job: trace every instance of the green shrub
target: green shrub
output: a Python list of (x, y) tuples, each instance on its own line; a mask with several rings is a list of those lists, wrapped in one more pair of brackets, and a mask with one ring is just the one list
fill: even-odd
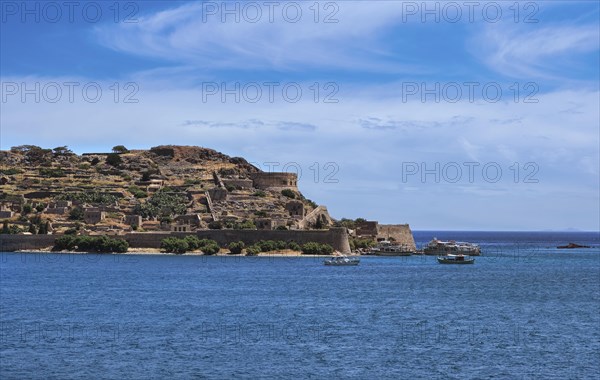
[(245, 244), (243, 241), (239, 241), (237, 242), (233, 242), (229, 244), (228, 249), (229, 249), (231, 254), (241, 254), (245, 246)]
[(307, 199), (306, 201), (312, 208), (316, 208), (319, 206), (316, 204), (317, 203), (309, 199)]
[(254, 245), (246, 247), (246, 255), (249, 256), (256, 256), (261, 252), (261, 248), (257, 245)]
[(287, 242), (279, 240), (280, 241), (275, 241), (276, 250), (283, 250), (287, 248)]
[(166, 252), (182, 254), (188, 251), (189, 247), (188, 243), (185, 239), (181, 239), (174, 237), (169, 237), (162, 240), (161, 244), (161, 248)]
[(201, 242), (199, 238), (193, 235), (189, 235), (184, 238), (184, 239), (188, 245), (189, 250), (192, 251), (199, 249), (201, 246)]
[(208, 228), (211, 229), (221, 229), (223, 228), (223, 224), (219, 221), (212, 221), (208, 224)]
[(119, 239), (115, 239), (104, 236), (85, 236), (63, 235), (55, 240), (54, 250), (63, 250), (93, 252), (111, 252), (122, 253), (126, 252), (129, 246), (126, 240)]
[(289, 189), (285, 189), (281, 191), (281, 193), (282, 195), (289, 198), (294, 199), (296, 198), (296, 194), (293, 190)]
[(65, 234), (55, 240), (54, 249), (55, 250), (72, 250), (76, 247), (75, 240), (75, 236)]
[(266, 197), (267, 194), (263, 191), (261, 190), (259, 190), (255, 192), (254, 191), (253, 196), (260, 197)]
[(301, 249), (303, 254), (322, 255), (328, 255), (332, 253), (333, 252), (333, 248), (328, 244), (323, 244), (315, 242), (309, 242), (302, 245)]
[(261, 250), (261, 252), (266, 252), (273, 251), (276, 249), (276, 245), (274, 241), (269, 240), (265, 241), (266, 240), (262, 240), (256, 243), (256, 244)]
[(351, 248), (354, 247), (354, 249), (367, 249), (375, 245), (375, 242), (371, 239), (361, 239), (355, 238), (350, 241)]
[(33, 208), (31, 204), (24, 204), (22, 207), (22, 214), (24, 215), (28, 214), (32, 212)]
[(64, 200), (77, 201), (81, 203), (85, 203), (107, 205), (111, 205), (115, 203), (119, 198), (114, 195), (113, 195), (96, 191), (92, 192), (80, 192), (74, 193), (68, 192), (61, 194), (56, 197), (57, 200)]
[(246, 220), (241, 223), (236, 225), (234, 228), (237, 229), (256, 229), (256, 227), (253, 221), (249, 220)]
[(170, 189), (164, 188), (157, 192), (144, 203), (136, 205), (133, 210), (133, 213), (141, 215), (143, 218), (185, 214), (188, 201), (184, 195), (178, 194), (173, 194)]
[(147, 193), (143, 190), (137, 186), (133, 185), (128, 188), (128, 189), (131, 194), (136, 198), (140, 199), (141, 198), (145, 198), (147, 197)]
[(289, 229), (285, 226), (281, 225), (277, 227), (276, 230), (287, 230)]
[(301, 248), (299, 244), (295, 242), (292, 241), (287, 244), (287, 248), (291, 250), (297, 251), (301, 251)]
[(216, 242), (213, 242), (209, 244), (204, 246), (201, 248), (202, 252), (206, 255), (213, 255), (218, 253), (220, 249), (220, 248)]
[(14, 168), (7, 168), (9, 169), (4, 169), (0, 170), (0, 174), (7, 175), (13, 175), (22, 173), (22, 171), (18, 169)]
[(106, 163), (114, 167), (117, 167), (121, 165), (122, 163), (122, 159), (118, 153), (111, 153), (107, 155), (106, 159)]
[(43, 177), (55, 178), (66, 177), (63, 170), (59, 168), (40, 168), (39, 170), (39, 174)]
[(83, 209), (79, 207), (74, 207), (69, 213), (69, 219), (72, 220), (78, 220), (80, 221), (84, 219), (84, 213)]

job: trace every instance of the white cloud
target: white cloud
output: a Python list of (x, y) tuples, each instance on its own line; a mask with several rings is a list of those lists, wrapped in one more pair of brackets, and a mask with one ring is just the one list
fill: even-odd
[(517, 27), (504, 23), (497, 25), (491, 24), (487, 25), (485, 31), (479, 36), (472, 50), (476, 54), (483, 54), (483, 61), (493, 69), (509, 77), (524, 78), (566, 79), (572, 77), (579, 67), (574, 57), (600, 49), (600, 32), (597, 25), (559, 25), (540, 27), (530, 25)]
[[(375, 1), (371, 2), (332, 2), (327, 5), (319, 2), (320, 12), (315, 23), (315, 8), (313, 2), (291, 2), (301, 5), (302, 15), (297, 22), (291, 22), (295, 17), (294, 9), (287, 9), (285, 3), (277, 3), (272, 12), (272, 23), (268, 6), (261, 6), (262, 17), (256, 22), (249, 22), (255, 18), (255, 12), (244, 12), (245, 2), (196, 2), (141, 17), (137, 23), (108, 24), (96, 28), (96, 34), (100, 42), (106, 46), (118, 51), (145, 56), (156, 57), (184, 65), (192, 65), (197, 68), (234, 68), (239, 71), (259, 68), (296, 70), (308, 67), (360, 69), (395, 72), (424, 70), (413, 63), (403, 64), (389, 60), (391, 53), (385, 43), (376, 37), (401, 19), (402, 8), (398, 2)], [(234, 15), (223, 13), (224, 6), (232, 10), (234, 6), (240, 7), (238, 23)]]

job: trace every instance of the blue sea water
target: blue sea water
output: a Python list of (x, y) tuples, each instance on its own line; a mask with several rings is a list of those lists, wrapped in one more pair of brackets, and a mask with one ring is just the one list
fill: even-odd
[[(434, 257), (363, 257), (358, 267), (325, 267), (321, 259), (309, 258), (96, 255), (3, 253), (0, 262), (0, 320), (1, 326), (0, 379), (68, 379), (75, 378), (134, 379), (225, 378), (486, 379), (600, 379), (600, 239), (598, 233), (460, 232), (418, 231), (414, 234), (419, 247), (434, 237), (481, 243), (483, 254), (472, 266), (437, 265)], [(571, 241), (594, 246), (590, 249), (558, 250), (554, 247)]]

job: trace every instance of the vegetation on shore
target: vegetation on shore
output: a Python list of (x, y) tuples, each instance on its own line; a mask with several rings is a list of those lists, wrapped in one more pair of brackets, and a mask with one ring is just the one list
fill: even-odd
[(127, 252), (129, 246), (128, 242), (122, 239), (115, 239), (104, 236), (84, 236), (65, 235), (56, 239), (53, 250), (58, 251), (62, 250), (88, 252), (109, 253), (123, 253)]
[(243, 241), (236, 241), (220, 247), (216, 241), (208, 239), (199, 239), (195, 236), (190, 235), (183, 238), (173, 237), (169, 237), (162, 240), (161, 244), (161, 248), (164, 252), (182, 254), (188, 252), (200, 250), (207, 255), (213, 255), (219, 252), (221, 248), (229, 250), (229, 254), (242, 254), (245, 250), (246, 256), (255, 256), (261, 253), (287, 250), (298, 251), (304, 254), (319, 255), (329, 255), (333, 253), (333, 247), (328, 244), (313, 242), (306, 243), (301, 246), (297, 243), (293, 241), (288, 242), (280, 240), (276, 241), (272, 240), (262, 240), (252, 245), (246, 246)]
[(184, 238), (170, 237), (163, 239), (161, 243), (161, 248), (164, 252), (171, 253), (182, 254), (186, 252), (200, 250), (206, 255), (213, 255), (219, 252), (220, 248), (216, 241), (208, 239), (199, 239), (195, 236), (190, 235)]

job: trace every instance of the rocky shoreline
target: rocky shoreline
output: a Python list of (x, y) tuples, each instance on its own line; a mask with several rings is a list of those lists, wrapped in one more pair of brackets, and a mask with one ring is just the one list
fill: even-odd
[(238, 257), (303, 257), (321, 257), (325, 258), (333, 255), (320, 255), (304, 254), (299, 251), (293, 251), (289, 250), (272, 252), (262, 252), (255, 256), (249, 256), (245, 254), (233, 254), (226, 252), (220, 252), (214, 255), (206, 255), (200, 251), (187, 252), (183, 254), (180, 254), (164, 252), (162, 250), (153, 248), (129, 248), (127, 252), (121, 253), (109, 253), (70, 251), (53, 251), (51, 247), (39, 249), (18, 250), (13, 253), (36, 254), (42, 253), (55, 254), (76, 254), (87, 255), (91, 254), (112, 255), (155, 255), (178, 256), (199, 256)]

